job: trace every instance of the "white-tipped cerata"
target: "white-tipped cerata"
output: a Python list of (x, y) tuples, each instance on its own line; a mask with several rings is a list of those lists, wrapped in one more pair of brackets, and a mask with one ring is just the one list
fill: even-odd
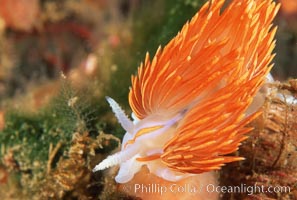
[(132, 121), (130, 120), (122, 109), (118, 104), (118, 103), (111, 98), (107, 96), (106, 95), (106, 100), (107, 100), (115, 115), (121, 125), (128, 133), (132, 133), (133, 132), (133, 128), (134, 126)]

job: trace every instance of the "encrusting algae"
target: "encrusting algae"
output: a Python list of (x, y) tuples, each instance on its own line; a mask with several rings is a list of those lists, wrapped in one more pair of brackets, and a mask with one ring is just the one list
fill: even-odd
[[(144, 181), (143, 177), (151, 177), (151, 182), (155, 181), (161, 184), (170, 184), (205, 176), (205, 179), (195, 179), (202, 185), (211, 183), (216, 184), (213, 171), (219, 169), (226, 163), (243, 160), (242, 157), (229, 155), (237, 150), (240, 143), (247, 138), (246, 134), (253, 129), (245, 126), (261, 114), (254, 109), (252, 114), (246, 112), (263, 83), (272, 66), (271, 62), (274, 56), (272, 52), (275, 45), (274, 38), (276, 28), (272, 26), (272, 22), (280, 6), (269, 0), (260, 1), (255, 0), (231, 1), (225, 9), (221, 8), (227, 3), (223, 0), (216, 0), (211, 2), (207, 2), (201, 9), (163, 49), (160, 46), (151, 62), (147, 53), (145, 61), (138, 69), (138, 74), (132, 77), (132, 85), (129, 95), (129, 102), (133, 112), (133, 122), (127, 117), (116, 102), (108, 96), (108, 101), (120, 123), (126, 131), (120, 152), (108, 157), (95, 167), (94, 171), (102, 170), (115, 165), (120, 165), (120, 169), (115, 179), (119, 183), (140, 184)], [(218, 198), (218, 194), (205, 194), (197, 194), (196, 198), (205, 199)], [(157, 198), (156, 194), (151, 195), (138, 193), (136, 195), (144, 199)], [(183, 194), (179, 194), (174, 197), (180, 199), (194, 198)]]

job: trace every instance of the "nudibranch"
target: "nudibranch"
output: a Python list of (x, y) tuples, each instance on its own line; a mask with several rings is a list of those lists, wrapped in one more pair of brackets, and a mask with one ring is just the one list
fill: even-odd
[(272, 26), (272, 22), (280, 6), (271, 0), (233, 0), (225, 7), (225, 0), (213, 0), (212, 3), (207, 2), (200, 10), (164, 48), (159, 47), (152, 60), (146, 55), (145, 60), (138, 69), (138, 74), (132, 77), (132, 84), (129, 95), (129, 103), (133, 112), (131, 121), (116, 102), (108, 96), (107, 100), (119, 122), (126, 132), (123, 139), (121, 151), (108, 157), (96, 166), (93, 171), (102, 170), (117, 165), (121, 166), (115, 180), (119, 183), (127, 183), (145, 164), (150, 172), (163, 179), (170, 181), (178, 181), (189, 176), (219, 169), (226, 163), (243, 160), (242, 157), (229, 155), (237, 150), (242, 141), (247, 138), (246, 134), (252, 129), (245, 126), (257, 116), (260, 112), (247, 113), (246, 111), (252, 102), (254, 97), (264, 82), (272, 66), (271, 62), (274, 56), (273, 51), (275, 44), (274, 36), (277, 28)]

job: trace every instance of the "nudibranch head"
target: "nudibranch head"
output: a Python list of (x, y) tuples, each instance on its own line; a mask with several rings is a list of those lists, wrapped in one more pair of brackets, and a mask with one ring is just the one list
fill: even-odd
[(114, 165), (120, 165), (120, 169), (115, 181), (122, 183), (128, 182), (143, 165), (147, 166), (151, 173), (170, 181), (176, 181), (191, 175), (218, 169), (226, 163), (240, 160), (244, 158), (229, 155), (237, 150), (241, 142), (246, 139), (245, 134), (252, 129), (245, 127), (259, 113), (247, 114), (246, 111), (264, 81), (272, 66), (271, 61), (273, 57), (272, 51), (275, 45), (274, 36), (277, 28), (272, 28), (272, 21), (280, 7), (271, 0), (234, 0), (222, 11), (225, 0), (213, 0), (211, 4), (207, 2), (201, 9), (163, 49), (159, 48), (151, 62), (148, 53), (144, 63), (139, 66), (137, 76), (132, 76), (132, 85), (129, 95), (129, 102), (133, 112), (133, 122), (128, 118), (117, 103), (109, 97), (107, 99), (120, 123), (126, 131), (120, 152), (110, 156), (95, 167), (94, 171), (101, 170)]

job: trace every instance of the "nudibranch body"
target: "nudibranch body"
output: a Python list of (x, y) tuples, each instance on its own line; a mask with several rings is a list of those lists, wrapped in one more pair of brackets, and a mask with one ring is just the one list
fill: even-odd
[(218, 169), (226, 163), (240, 160), (244, 158), (227, 155), (237, 150), (241, 142), (246, 139), (245, 134), (252, 129), (244, 126), (257, 116), (258, 112), (247, 115), (246, 111), (264, 81), (272, 66), (271, 61), (273, 57), (272, 51), (275, 45), (274, 36), (277, 28), (272, 28), (272, 21), (280, 7), (271, 0), (234, 0), (223, 10), (221, 9), (226, 0), (213, 0), (211, 4), (207, 2), (201, 9), (163, 49), (159, 48), (151, 62), (147, 53), (144, 64), (140, 65), (137, 76), (132, 76), (132, 85), (129, 95), (129, 102), (133, 112), (133, 122), (128, 118), (117, 103), (109, 97), (107, 99), (120, 123), (126, 131), (123, 141), (121, 151), (113, 155), (109, 156), (95, 167), (94, 171), (101, 170), (116, 165), (120, 165), (120, 169), (116, 178), (117, 183), (125, 183), (132, 179), (135, 173), (139, 171), (143, 165), (146, 165), (150, 172), (166, 180), (177, 181), (188, 176)]

